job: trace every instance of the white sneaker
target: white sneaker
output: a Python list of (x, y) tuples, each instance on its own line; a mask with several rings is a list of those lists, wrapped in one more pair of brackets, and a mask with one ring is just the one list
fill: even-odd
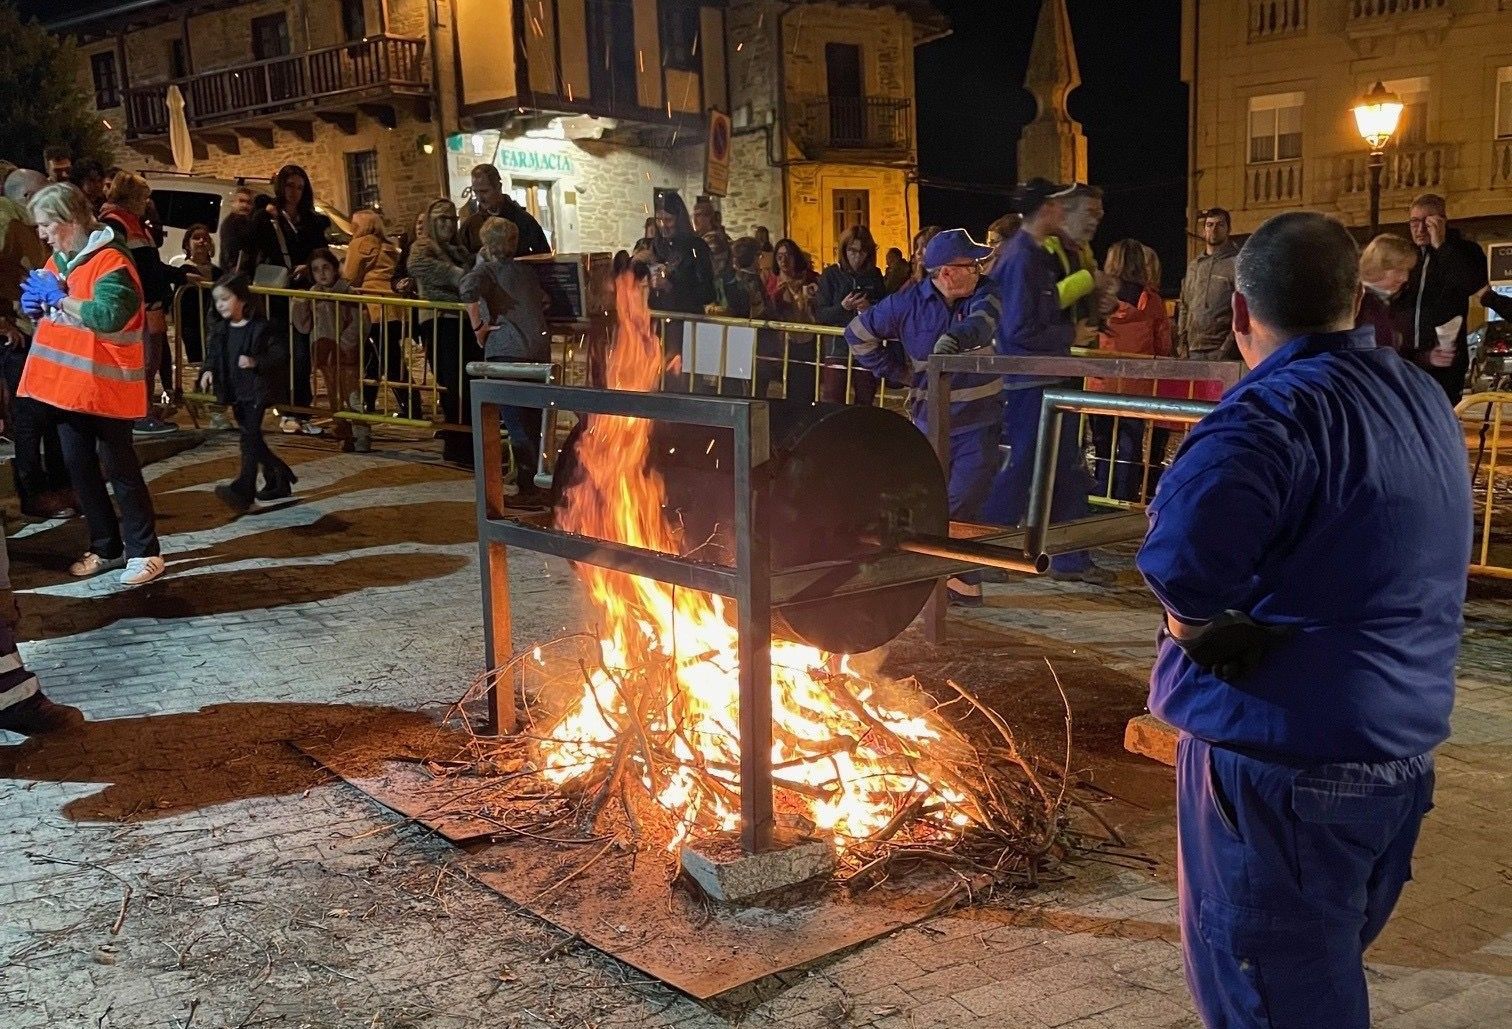
[(127, 560), (125, 569), (119, 579), (122, 584), (128, 586), (137, 586), (145, 584), (161, 576), (165, 570), (165, 562), (161, 556), (152, 556), (131, 558)]
[(301, 426), (298, 420), (289, 416), (285, 416), (280, 418), (278, 425), (281, 432), (287, 434), (294, 434), (300, 432)]

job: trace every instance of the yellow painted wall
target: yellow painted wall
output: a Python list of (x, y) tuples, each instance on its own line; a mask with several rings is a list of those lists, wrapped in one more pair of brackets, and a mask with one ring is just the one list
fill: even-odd
[(574, 101), (590, 98), (590, 74), (587, 47), (586, 9), (585, 0), (557, 0), (558, 18), (561, 30), (562, 92)]
[(788, 167), (788, 234), (810, 254), (818, 268), (836, 262), (836, 241), (833, 225), (833, 192), (838, 189), (866, 189), (869, 193), (869, 227), (878, 244), (879, 257), (893, 245), (908, 253), (910, 236), (917, 227), (917, 196), (902, 169), (832, 163), (801, 163)]
[(665, 101), (663, 95), (657, 0), (634, 0), (634, 44), (637, 50), (637, 98), (641, 107), (655, 109), (663, 107)]
[(553, 95), (557, 92), (555, 44), (556, 21), (555, 16), (556, 0), (523, 0), (523, 22), (520, 27), (526, 52), (528, 82), (531, 90)]
[(730, 109), (727, 84), (725, 29), (724, 12), (719, 8), (703, 7), (700, 13), (700, 55), (702, 64), (704, 103), (706, 108), (713, 107), (729, 113)]
[(491, 0), (456, 0), (456, 31), (463, 86), (463, 103), (469, 105), (515, 97), (517, 93), (515, 49), (509, 43), (515, 36), (512, 5)]

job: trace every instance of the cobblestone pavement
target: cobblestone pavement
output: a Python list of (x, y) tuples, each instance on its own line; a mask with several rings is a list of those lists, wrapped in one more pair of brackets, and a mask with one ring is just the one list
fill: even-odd
[[(1182, 980), (1169, 863), (1150, 871), (1092, 865), (1020, 908), (969, 909), (899, 933), (803, 972), (739, 1007), (699, 1005), (588, 949), (448, 869), (454, 849), (392, 815), (306, 762), (282, 741), (349, 716), (352, 704), (429, 710), (456, 697), (481, 662), (471, 479), (410, 455), (339, 455), (313, 444), (281, 446), (300, 474), (297, 501), (232, 522), (209, 491), (232, 472), (235, 443), (226, 436), (149, 469), (171, 574), (132, 594), (107, 579), (75, 584), (61, 569), (83, 543), (79, 523), (13, 531), (11, 560), (25, 618), (23, 654), (57, 699), (82, 706), (91, 722), (81, 733), (0, 748), (0, 906), (0, 1025), (80, 1027), (310, 1027), (760, 1026), (901, 1029), (947, 1026), (1193, 1027)], [(1472, 602), (1454, 737), (1440, 752), (1439, 798), (1420, 845), (1416, 880), (1370, 959), (1377, 1024), (1395, 1029), (1512, 1025), (1512, 831), (1505, 816), (1512, 718), (1507, 602)], [(1077, 648), (1138, 678), (1147, 671), (1154, 608), (1125, 559), (1112, 591), (1038, 581), (991, 587), (982, 620)], [(573, 591), (563, 568), (527, 558), (512, 562), (520, 638), (544, 637), (571, 618)], [(1168, 858), (1172, 827), (1163, 815), (1139, 842)]]

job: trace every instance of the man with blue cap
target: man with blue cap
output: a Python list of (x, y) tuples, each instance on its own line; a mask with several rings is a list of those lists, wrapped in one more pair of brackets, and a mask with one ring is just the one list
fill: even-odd
[[(932, 353), (956, 353), (990, 346), (996, 334), (999, 306), (996, 293), (982, 281), (982, 263), (992, 255), (992, 249), (974, 241), (964, 229), (950, 229), (933, 236), (922, 255), (927, 277), (916, 285), (891, 295), (854, 317), (845, 331), (846, 342), (859, 364), (878, 377), (910, 384), (909, 404), (912, 421), (922, 430), (927, 430), (927, 362)], [(959, 372), (950, 377), (951, 425), (948, 494), (951, 519), (975, 520), (992, 478), (999, 435), (1001, 376)], [(970, 573), (947, 580), (947, 592), (952, 603), (973, 606), (982, 604), (980, 574)]]
[(1149, 531), (1136, 563), (1165, 610), (1148, 706), (1179, 731), (1176, 771), (1179, 911), (1188, 982), (1205, 1025), (1227, 1029), (1325, 1026), (1329, 1029), (1366, 1029), (1371, 1024), (1362, 954), (1383, 928), (1407, 879), (1422, 816), (1432, 806), (1434, 748), (1448, 736), (1471, 540), (1472, 506), (1463, 435), (1441, 388), (1420, 369), (1375, 345), (1374, 332), (1352, 333), (1360, 292), (1356, 246), (1344, 226), (1318, 213), (1294, 212), (1270, 218), (1247, 240), (1237, 257), (1232, 328), (1249, 372), (1187, 436), (1148, 509)]
[[(1015, 200), (1023, 219), (1020, 229), (1003, 244), (987, 278), (998, 294), (1002, 307), (997, 337), (997, 352), (1010, 356), (1069, 356), (1075, 333), (1074, 312), (1062, 305), (1060, 286), (1062, 267), (1044, 243), (1064, 227), (1064, 201), (1075, 189), (1036, 178), (1018, 189)], [(1052, 376), (1013, 374), (1003, 376), (1002, 439), (1009, 445), (1009, 462), (997, 472), (981, 512), (986, 521), (1011, 527), (1022, 523), (1026, 517), (1036, 450), (1041, 406), (1045, 389), (1058, 383), (1079, 389), (1080, 379), (1063, 382)], [(1052, 522), (1060, 523), (1088, 516), (1087, 496), (1090, 482), (1081, 460), (1078, 418), (1063, 418), (1051, 513)], [(1094, 565), (1085, 551), (1056, 555), (1051, 564), (1051, 577), (1111, 585), (1113, 574)]]

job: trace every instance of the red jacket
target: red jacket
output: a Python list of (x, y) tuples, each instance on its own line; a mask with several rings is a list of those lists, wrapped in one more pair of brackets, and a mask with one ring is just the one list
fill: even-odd
[[(1173, 353), (1171, 324), (1162, 299), (1156, 291), (1146, 286), (1126, 281), (1120, 283), (1117, 308), (1108, 318), (1106, 327), (1098, 333), (1098, 349), (1102, 351), (1157, 357), (1170, 357)], [(1086, 381), (1087, 390), (1143, 396), (1154, 396), (1156, 381), (1152, 378), (1107, 378), (1089, 377)]]

